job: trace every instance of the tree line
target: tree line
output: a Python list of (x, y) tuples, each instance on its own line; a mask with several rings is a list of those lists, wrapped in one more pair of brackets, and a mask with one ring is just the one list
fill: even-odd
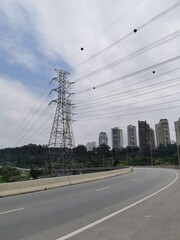
[[(110, 149), (110, 147), (104, 144), (92, 149), (92, 151), (88, 151), (84, 145), (79, 145), (73, 149), (74, 155), (79, 169), (84, 169), (101, 167), (106, 168), (119, 166), (154, 165), (178, 165), (178, 161), (177, 144), (171, 144), (167, 146), (161, 145), (152, 152), (141, 153), (138, 147), (133, 147), (135, 148), (128, 147), (117, 149)], [(0, 149), (0, 182), (7, 182), (20, 181), (27, 180), (31, 178), (36, 179), (40, 177), (47, 176), (52, 176), (50, 173), (52, 169), (52, 164), (50, 158), (49, 152), (49, 148), (45, 145), (30, 144), (21, 147)]]
[[(88, 151), (84, 145), (79, 145), (73, 149), (79, 168), (104, 167), (124, 165), (159, 165), (163, 164), (170, 165), (178, 165), (177, 144), (170, 144), (167, 146), (161, 145), (153, 151), (142, 155), (137, 147), (132, 148), (128, 146), (124, 148), (110, 150), (110, 147), (104, 144), (92, 149), (92, 151)], [(0, 149), (0, 166), (10, 166), (15, 167), (26, 168), (31, 169), (42, 168), (46, 165), (50, 164), (50, 161), (48, 147), (44, 145), (29, 144), (21, 147), (10, 148)]]

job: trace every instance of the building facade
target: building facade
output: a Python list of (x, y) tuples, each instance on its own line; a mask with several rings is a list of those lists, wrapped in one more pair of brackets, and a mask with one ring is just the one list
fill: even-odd
[(150, 147), (150, 151), (156, 150), (154, 149), (156, 148), (155, 141), (155, 132), (151, 127), (149, 130), (149, 137)]
[(175, 127), (175, 131), (176, 137), (177, 146), (180, 146), (180, 117), (179, 120), (174, 123)]
[(122, 129), (119, 129), (119, 127), (115, 127), (111, 129), (112, 143), (112, 148), (122, 148), (123, 146), (123, 133)]
[(148, 125), (146, 121), (138, 121), (138, 130), (139, 140), (139, 144), (140, 152), (143, 154), (149, 153), (150, 151), (150, 128), (149, 123)]
[(99, 145), (105, 144), (108, 145), (108, 138), (106, 132), (100, 132), (99, 137)]
[(118, 129), (120, 130), (120, 148), (124, 147), (123, 146), (123, 130), (122, 129)]
[(168, 120), (166, 119), (161, 119), (158, 124), (155, 125), (156, 135), (157, 146), (160, 146), (158, 145), (163, 144), (164, 146), (168, 146), (166, 145), (171, 144), (170, 138), (169, 125)]
[(137, 147), (137, 138), (136, 131), (136, 127), (132, 125), (128, 125), (127, 130), (128, 142), (128, 146), (133, 147)]
[(94, 147), (95, 149), (97, 146), (96, 142), (88, 142), (86, 145), (87, 152), (88, 151), (92, 151)]
[(155, 124), (156, 140), (157, 148), (160, 144), (160, 137), (161, 139), (160, 134), (160, 127), (159, 123), (157, 124)]

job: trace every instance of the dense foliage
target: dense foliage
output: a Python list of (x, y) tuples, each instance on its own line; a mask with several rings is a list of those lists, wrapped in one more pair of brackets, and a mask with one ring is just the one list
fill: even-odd
[(0, 168), (0, 182), (11, 182), (27, 180), (31, 177), (30, 176), (27, 171), (26, 173), (24, 170), (22, 170), (18, 169), (14, 167), (6, 166)]
[[(104, 144), (103, 144), (95, 148), (91, 151), (87, 151), (86, 147), (83, 145), (78, 145), (74, 150), (77, 162), (80, 168), (101, 167), (123, 165), (148, 165), (155, 164), (153, 165), (166, 164), (171, 164), (178, 165), (177, 144), (171, 144), (166, 147), (162, 145), (155, 150), (151, 153), (145, 155), (141, 155), (138, 147), (133, 148), (129, 147), (118, 149), (114, 149), (110, 150), (110, 147)], [(38, 145), (34, 144), (30, 144), (25, 146), (13, 148), (0, 149), (0, 166), (18, 167), (32, 169), (43, 169), (44, 166), (50, 164), (47, 146)]]
[(5, 166), (17, 166), (23, 168), (30, 168), (43, 167), (44, 165), (45, 158), (48, 152), (48, 150), (46, 146), (38, 145), (34, 144), (31, 144), (20, 147), (0, 149), (0, 165)]
[[(80, 168), (109, 167), (115, 166), (136, 165), (179, 165), (178, 161), (177, 144), (167, 145), (166, 147), (162, 145), (152, 152), (145, 155), (141, 155), (138, 147), (133, 148), (129, 147), (118, 149), (114, 149), (110, 150), (110, 147), (104, 144), (103, 144), (95, 148), (91, 151), (87, 151), (86, 147), (83, 145), (78, 145), (74, 150), (79, 169)], [(9, 182), (27, 180), (31, 178), (36, 179), (51, 172), (52, 167), (49, 156), (49, 152), (47, 146), (38, 145), (30, 144), (25, 146), (13, 148), (0, 149), (0, 182)]]

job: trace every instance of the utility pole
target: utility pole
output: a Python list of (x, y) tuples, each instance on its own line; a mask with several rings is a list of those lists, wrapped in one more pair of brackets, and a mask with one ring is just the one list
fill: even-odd
[(72, 117), (73, 115), (72, 110), (74, 107), (71, 101), (71, 97), (72, 93), (70, 92), (70, 88), (73, 82), (69, 82), (67, 78), (68, 72), (61, 70), (55, 70), (57, 73), (57, 77), (52, 78), (51, 82), (55, 81), (58, 85), (57, 88), (52, 89), (49, 94), (56, 92), (58, 96), (57, 99), (51, 101), (49, 104), (50, 105), (53, 103), (57, 104), (57, 105), (51, 131), (48, 145), (50, 158), (51, 168), (51, 175), (59, 173), (65, 175), (73, 174), (73, 171), (76, 167), (75, 154), (74, 156), (73, 148), (75, 147), (72, 128), (72, 124), (73, 120)]

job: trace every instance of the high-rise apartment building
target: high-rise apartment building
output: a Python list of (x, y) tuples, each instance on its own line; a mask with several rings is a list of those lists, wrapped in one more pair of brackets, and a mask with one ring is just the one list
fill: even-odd
[(99, 145), (105, 144), (108, 145), (108, 138), (106, 132), (100, 132), (99, 137)]
[(155, 150), (156, 145), (155, 144), (155, 134), (153, 129), (151, 127), (149, 130), (149, 135), (150, 149), (151, 151)]
[(169, 127), (168, 120), (166, 119), (161, 119), (158, 124), (155, 125), (156, 135), (157, 146), (160, 146), (158, 145), (163, 144), (164, 146), (168, 146), (166, 145), (171, 144), (170, 137)]
[(122, 148), (123, 146), (123, 133), (122, 129), (119, 129), (119, 127), (115, 127), (111, 129), (112, 141), (112, 148)]
[(137, 145), (137, 138), (136, 131), (136, 127), (132, 125), (128, 125), (127, 130), (128, 142), (128, 146), (132, 147), (136, 147)]
[(150, 128), (149, 123), (148, 125), (146, 121), (138, 121), (138, 130), (139, 140), (139, 144), (140, 152), (143, 153), (148, 153), (152, 150), (153, 150), (155, 146), (154, 131), (154, 130)]
[(180, 146), (180, 117), (179, 120), (174, 123), (175, 127), (176, 139), (177, 145)]
[(155, 124), (156, 140), (157, 148), (160, 144), (160, 140), (161, 136), (160, 138), (161, 133), (160, 128), (159, 122), (158, 124)]
[(123, 146), (123, 130), (122, 129), (118, 129), (120, 130), (120, 148), (124, 147)]

